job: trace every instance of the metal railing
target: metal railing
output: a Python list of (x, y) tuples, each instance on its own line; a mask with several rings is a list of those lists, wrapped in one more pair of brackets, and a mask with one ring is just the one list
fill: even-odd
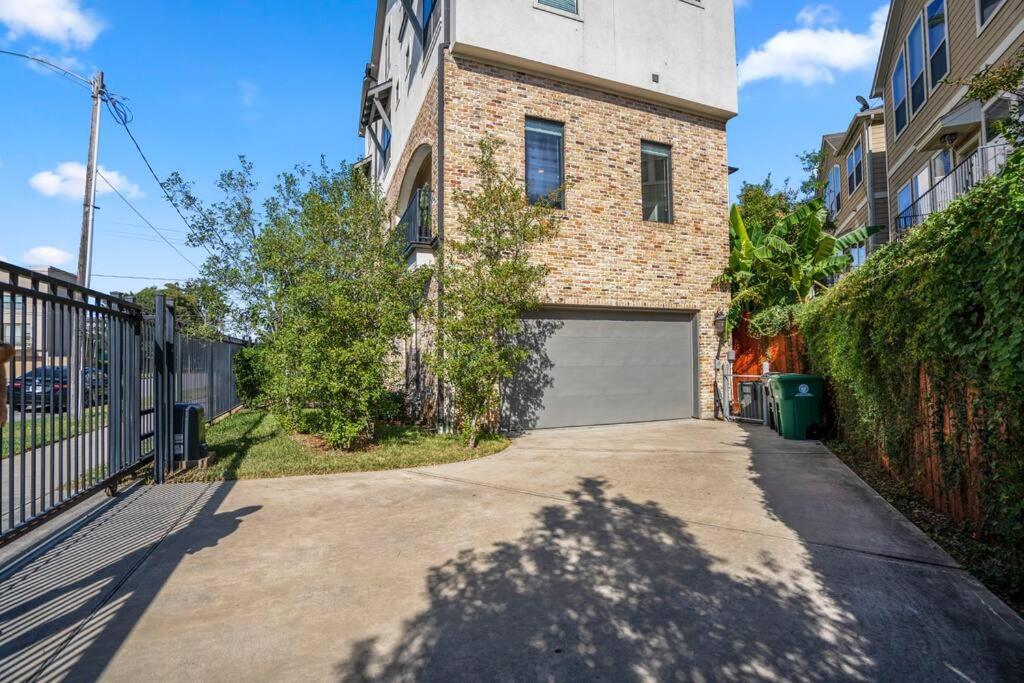
[(414, 191), (405, 211), (399, 221), (399, 225), (405, 227), (405, 236), (407, 248), (419, 245), (432, 245), (436, 239), (433, 233), (431, 217), (431, 193), (429, 188), (422, 188)]
[(914, 203), (899, 213), (896, 219), (896, 230), (897, 238), (904, 236), (907, 230), (923, 222), (932, 214), (946, 209), (953, 201), (966, 193), (985, 179), (999, 172), (1004, 165), (1011, 151), (1010, 145), (1006, 143), (995, 143), (980, 147), (917, 199)]
[[(242, 345), (234, 340), (228, 342), (197, 340), (175, 333), (173, 304), (158, 295), (156, 317), (148, 316), (128, 299), (83, 288), (73, 282), (0, 262), (0, 342), (13, 349), (13, 357), (3, 364), (4, 425), (0, 429), (0, 545), (31, 527), (105, 488), (113, 492), (122, 478), (155, 459), (154, 473), (158, 482), (173, 468), (173, 411), (175, 400), (203, 403), (208, 419), (237, 406), (232, 360)], [(193, 390), (200, 382), (204, 388), (201, 396)]]

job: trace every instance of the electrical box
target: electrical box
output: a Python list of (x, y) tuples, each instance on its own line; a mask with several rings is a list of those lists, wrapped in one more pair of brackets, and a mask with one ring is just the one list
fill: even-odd
[(178, 403), (174, 405), (173, 432), (173, 449), (174, 459), (181, 462), (196, 461), (206, 458), (207, 452), (204, 410), (200, 404)]

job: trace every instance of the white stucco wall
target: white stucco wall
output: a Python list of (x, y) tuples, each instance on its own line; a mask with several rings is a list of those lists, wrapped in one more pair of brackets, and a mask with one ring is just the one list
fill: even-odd
[[(733, 0), (579, 0), (579, 17), (569, 17), (540, 6), (535, 0), (452, 0), (453, 10), (452, 34), (453, 52), (479, 56), (527, 69), (564, 77), (573, 73), (578, 80), (727, 117), (737, 113), (737, 90)], [(659, 82), (653, 82), (652, 74), (659, 74)]]
[[(402, 16), (402, 9), (400, 0), (388, 0), (380, 49), (375, 58), (377, 66), (377, 82), (384, 82), (391, 78), (395, 86), (392, 96), (390, 117), (392, 124), (391, 163), (376, 176), (382, 187), (389, 187), (419, 111), (424, 105), (434, 107), (436, 102), (424, 103), (429, 87), (436, 73), (438, 63), (437, 46), (443, 39), (443, 21), (430, 40), (430, 44), (424, 48), (419, 42), (411, 25), (407, 26), (402, 41), (398, 39)], [(365, 135), (365, 154), (374, 157), (373, 172), (377, 173), (376, 160), (376, 149), (370, 136)], [(435, 10), (443, 20), (443, 0), (439, 0)], [(406, 69), (406, 50), (410, 51), (411, 69)], [(418, 11), (420, 4), (419, 0), (414, 0), (413, 5)]]

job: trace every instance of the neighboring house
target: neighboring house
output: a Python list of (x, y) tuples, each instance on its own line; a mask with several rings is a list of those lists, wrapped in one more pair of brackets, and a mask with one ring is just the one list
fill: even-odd
[[(822, 136), (820, 180), (829, 215), (835, 227), (836, 238), (862, 227), (878, 225), (888, 226), (888, 198), (886, 178), (886, 146), (883, 107), (865, 109), (854, 116), (846, 131)], [(874, 248), (888, 240), (887, 230), (876, 234), (869, 240), (852, 248), (848, 252), (853, 260), (852, 267), (859, 267)]]
[[(63, 365), (72, 350), (72, 316), (70, 311), (56, 308), (43, 298), (12, 296), (5, 294), (2, 298), (2, 313), (0, 313), (2, 341), (14, 345), (17, 352), (15, 358), (15, 375), (20, 374), (22, 367), (31, 368), (33, 364), (48, 365)], [(75, 274), (50, 266), (30, 267), (31, 272), (51, 279), (21, 277), (21, 285), (34, 289), (44, 295), (53, 293), (56, 286), (50, 282), (59, 281), (75, 284), (78, 278)]]
[[(713, 414), (714, 362), (720, 349), (713, 318), (728, 305), (728, 294), (710, 285), (728, 260), (726, 122), (738, 112), (732, 0), (645, 0), (639, 3), (578, 0), (379, 0), (371, 60), (366, 70), (359, 132), (366, 136), (367, 170), (397, 207), (407, 233), (409, 264), (431, 263), (437, 246), (460, 229), (452, 204), (453, 190), (473, 187), (476, 144), (487, 134), (505, 141), (500, 160), (523, 171), (528, 194), (540, 198), (569, 181), (559, 212), (561, 233), (537, 254), (550, 269), (542, 308), (528, 326), (537, 352), (519, 377), (504, 388), (503, 423), (510, 428), (548, 427), (707, 416)], [(409, 392), (428, 385), (419, 362), (428, 339), (416, 337), (405, 351)]]
[(966, 87), (950, 81), (962, 81), (990, 65), (1001, 64), (1024, 48), (1024, 3), (1020, 0), (892, 0), (871, 96), (884, 98), (888, 160), (888, 180), (892, 238), (898, 236), (969, 189), (980, 180), (997, 170), (1005, 159), (1007, 147), (993, 129), (992, 122), (1008, 116), (1010, 107), (1005, 95), (984, 103), (965, 100)]

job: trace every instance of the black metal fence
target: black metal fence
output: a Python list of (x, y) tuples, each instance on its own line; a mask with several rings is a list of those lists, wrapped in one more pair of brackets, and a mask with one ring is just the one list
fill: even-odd
[(404, 227), (407, 247), (418, 245), (432, 245), (435, 239), (431, 223), (431, 191), (427, 188), (421, 188), (413, 192), (408, 205), (399, 221), (399, 225)]
[(0, 441), (0, 545), (36, 523), (67, 508), (102, 488), (114, 489), (121, 478), (153, 461), (157, 482), (173, 469), (173, 405), (177, 401), (202, 403), (208, 420), (237, 406), (232, 359), (243, 344), (236, 341), (195, 340), (175, 332), (173, 303), (158, 296), (157, 315), (148, 316), (130, 300), (80, 287), (55, 271), (38, 272), (0, 262), (0, 341), (4, 354), (14, 353), (3, 365), (5, 382), (0, 385), (4, 401)]

